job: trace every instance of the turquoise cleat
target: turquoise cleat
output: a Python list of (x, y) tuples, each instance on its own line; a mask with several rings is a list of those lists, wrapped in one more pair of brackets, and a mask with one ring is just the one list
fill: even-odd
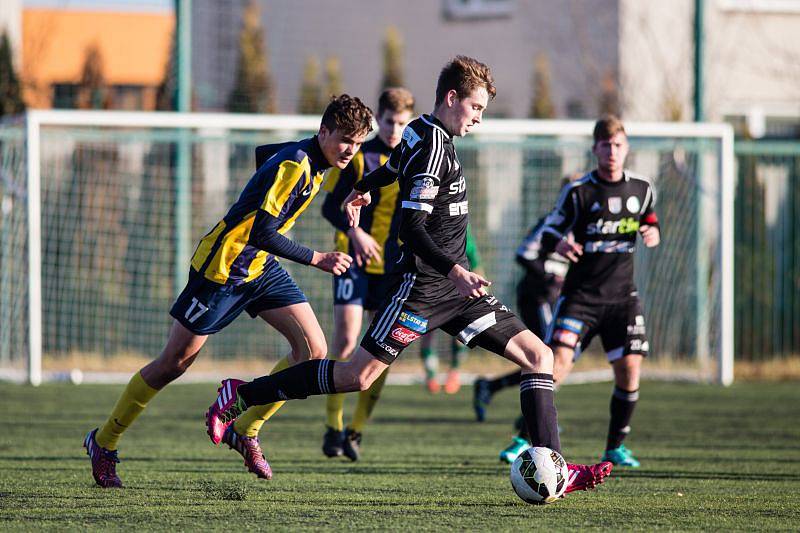
[(508, 447), (501, 451), (499, 457), (501, 461), (511, 464), (521, 453), (530, 447), (530, 443), (524, 438), (518, 436), (513, 438), (512, 442)]
[(604, 461), (608, 461), (618, 466), (634, 468), (640, 468), (640, 463), (634, 456), (631, 450), (627, 449), (624, 444), (617, 448), (606, 450), (601, 460)]

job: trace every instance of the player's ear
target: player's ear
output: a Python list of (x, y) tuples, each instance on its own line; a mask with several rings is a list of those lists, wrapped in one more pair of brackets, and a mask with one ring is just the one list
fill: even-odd
[(318, 136), (320, 143), (324, 142), (331, 133), (328, 129), (324, 124), (321, 124), (318, 132)]
[(458, 94), (456, 90), (452, 89), (448, 91), (448, 92), (445, 99), (448, 106), (449, 107), (453, 107), (458, 99)]

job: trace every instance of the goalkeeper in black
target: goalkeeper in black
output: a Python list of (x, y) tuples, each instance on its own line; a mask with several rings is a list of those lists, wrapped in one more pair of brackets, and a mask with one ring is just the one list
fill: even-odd
[[(586, 348), (594, 336), (599, 336), (614, 374), (615, 386), (611, 398), (609, 427), (605, 452), (602, 459), (621, 466), (638, 467), (640, 463), (622, 442), (630, 431), (630, 422), (638, 398), (641, 365), (649, 350), (643, 310), (633, 278), (635, 247), (638, 233), (646, 247), (656, 247), (660, 241), (660, 228), (654, 208), (655, 192), (648, 180), (623, 169), (629, 146), (623, 123), (615, 116), (606, 116), (595, 123), (593, 149), (598, 168), (563, 188), (554, 211), (547, 218), (542, 233), (542, 247), (545, 252), (553, 250), (572, 261), (545, 340), (554, 350), (555, 363), (554, 380), (561, 384), (572, 368), (577, 354)], [(574, 241), (565, 237), (571, 231)]]

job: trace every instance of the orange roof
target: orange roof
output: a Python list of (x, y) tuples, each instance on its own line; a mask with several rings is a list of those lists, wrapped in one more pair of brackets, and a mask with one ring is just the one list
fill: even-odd
[(153, 13), (61, 10), (57, 9), (27, 9), (23, 9), (22, 39), (22, 66), (23, 78), (28, 82), (40, 86), (56, 82), (77, 82), (80, 78), (87, 47), (95, 43), (99, 48), (103, 59), (104, 75), (108, 84), (131, 84), (155, 86), (162, 79), (169, 52), (174, 19), (171, 13)]

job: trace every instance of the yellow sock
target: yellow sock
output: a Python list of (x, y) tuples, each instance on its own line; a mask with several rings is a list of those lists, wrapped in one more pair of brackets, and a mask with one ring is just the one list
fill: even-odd
[(367, 390), (360, 392), (352, 423), (348, 426), (357, 432), (361, 432), (364, 426), (369, 419), (376, 403), (377, 403), (389, 372), (388, 367), (373, 383)]
[(133, 422), (145, 408), (147, 404), (159, 391), (149, 386), (138, 371), (131, 379), (116, 404), (109, 418), (97, 433), (95, 438), (98, 445), (109, 450), (116, 450), (121, 435)]
[(339, 431), (343, 431), (343, 410), (345, 398), (345, 393), (328, 394), (326, 404), (327, 426), (335, 429)]
[[(281, 401), (269, 404), (253, 406), (247, 409), (234, 423), (234, 430), (237, 434), (249, 437), (256, 437), (264, 423), (272, 417), (283, 405), (285, 401)], [(270, 375), (277, 373), (289, 367), (290, 365), (288, 356), (279, 361), (271, 371)]]

